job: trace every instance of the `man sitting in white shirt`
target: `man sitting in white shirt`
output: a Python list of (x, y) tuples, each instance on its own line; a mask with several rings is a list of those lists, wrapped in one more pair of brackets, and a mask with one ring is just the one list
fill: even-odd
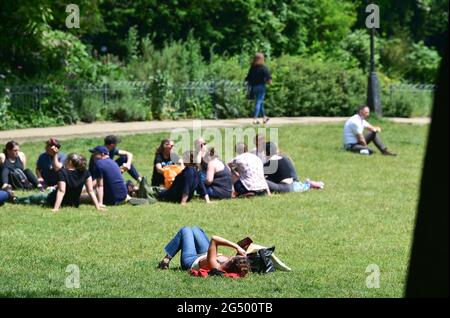
[[(383, 155), (397, 156), (396, 154), (388, 151), (386, 146), (382, 142), (378, 133), (382, 131), (380, 127), (370, 125), (366, 120), (370, 114), (370, 110), (368, 106), (359, 106), (358, 113), (351, 117), (345, 122), (343, 134), (343, 138), (344, 148), (349, 151), (356, 152), (362, 154), (373, 154), (373, 150), (368, 147), (369, 142), (373, 142)], [(371, 131), (364, 136), (363, 133), (364, 129)]]

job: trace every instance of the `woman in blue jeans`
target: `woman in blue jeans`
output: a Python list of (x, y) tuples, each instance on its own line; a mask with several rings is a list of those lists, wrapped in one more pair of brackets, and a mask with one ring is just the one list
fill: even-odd
[[(166, 255), (157, 267), (163, 269), (168, 269), (171, 260), (181, 249), (181, 259), (180, 257), (181, 268), (185, 270), (194, 269), (196, 270), (203, 269), (209, 270), (214, 269), (231, 273), (236, 273), (244, 277), (249, 271), (249, 264), (246, 256), (246, 252), (241, 247), (234, 243), (218, 236), (212, 236), (210, 241), (201, 228), (196, 226), (192, 227), (185, 226), (181, 228), (165, 248)], [(228, 257), (218, 253), (218, 246), (227, 246), (236, 249), (238, 255), (233, 257)]]
[(255, 99), (254, 124), (259, 124), (258, 117), (261, 112), (263, 116), (263, 123), (267, 123), (269, 119), (266, 115), (264, 108), (264, 100), (266, 92), (266, 84), (272, 84), (272, 78), (269, 70), (265, 64), (265, 56), (261, 53), (257, 53), (254, 58), (251, 66), (245, 79), (249, 86), (251, 94)]

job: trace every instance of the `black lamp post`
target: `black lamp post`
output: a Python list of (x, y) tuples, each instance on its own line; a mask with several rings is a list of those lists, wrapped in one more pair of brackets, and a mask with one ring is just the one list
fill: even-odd
[[(382, 117), (382, 111), (380, 95), (379, 90), (379, 83), (375, 68), (375, 26), (370, 27), (370, 68), (368, 81), (367, 98), (367, 104), (371, 110), (375, 112), (378, 116)], [(372, 5), (374, 3), (371, 1)]]

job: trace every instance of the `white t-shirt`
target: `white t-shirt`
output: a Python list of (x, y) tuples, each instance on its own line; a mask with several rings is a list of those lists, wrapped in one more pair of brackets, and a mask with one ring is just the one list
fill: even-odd
[(259, 191), (264, 190), (268, 188), (266, 180), (264, 176), (264, 170), (262, 161), (259, 157), (251, 153), (247, 152), (237, 156), (232, 160), (232, 164), (236, 166), (240, 177), (240, 180), (245, 187), (249, 191)]
[(207, 253), (202, 253), (204, 254), (200, 254), (195, 260), (192, 264), (191, 267), (191, 269), (199, 270), (200, 268), (200, 264), (199, 264), (201, 260), (205, 259), (207, 255)]
[(358, 114), (356, 114), (348, 119), (345, 123), (344, 125), (343, 136), (343, 140), (344, 146), (350, 144), (357, 144), (358, 142), (357, 138), (356, 137), (357, 134), (362, 134), (365, 128), (369, 127), (369, 123), (365, 120)]

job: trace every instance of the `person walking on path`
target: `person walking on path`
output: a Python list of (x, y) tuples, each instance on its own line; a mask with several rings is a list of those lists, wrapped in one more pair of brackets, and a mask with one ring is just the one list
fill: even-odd
[(248, 84), (250, 96), (249, 95), (250, 99), (255, 99), (254, 124), (259, 124), (258, 118), (261, 111), (263, 118), (263, 123), (267, 123), (269, 119), (266, 115), (264, 107), (264, 100), (266, 92), (266, 84), (272, 84), (272, 79), (271, 74), (268, 68), (265, 64), (265, 56), (261, 53), (256, 53), (253, 59), (251, 66), (245, 79)]

